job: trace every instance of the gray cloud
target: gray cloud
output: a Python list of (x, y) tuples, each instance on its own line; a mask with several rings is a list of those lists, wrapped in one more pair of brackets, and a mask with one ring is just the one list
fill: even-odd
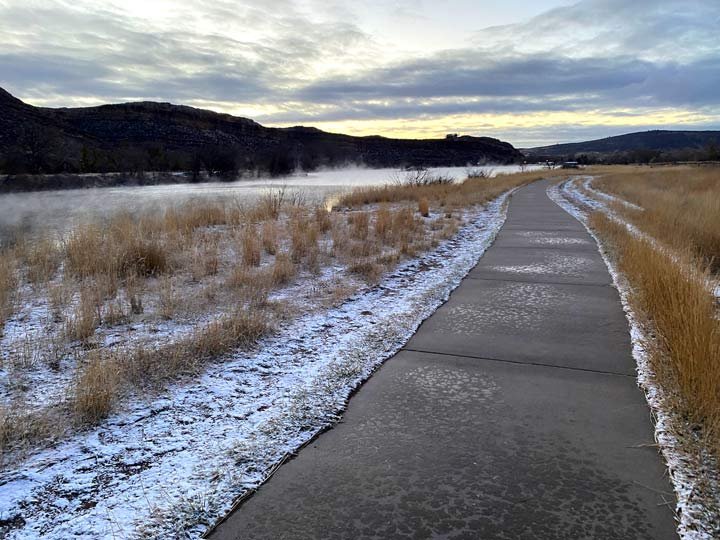
[[(89, 3), (73, 7), (52, 1), (30, 6), (7, 0), (0, 3), (0, 84), (25, 99), (36, 99), (58, 105), (85, 98), (112, 101), (155, 99), (177, 102), (207, 101), (227, 106), (275, 104), (279, 112), (265, 115), (258, 120), (274, 123), (306, 123), (351, 120), (442, 117), (447, 115), (597, 110), (614, 111), (638, 106), (644, 110), (685, 107), (720, 119), (720, 40), (716, 34), (720, 23), (720, 3), (714, 0), (584, 0), (570, 7), (554, 9), (525, 23), (480, 30), (469, 46), (386, 62), (374, 38), (352, 23), (352, 4), (338, 0), (333, 2), (280, 0), (271, 4), (249, 0), (239, 2), (184, 0), (178, 4), (174, 25), (158, 25), (110, 7), (98, 8)], [(321, 19), (309, 17), (308, 11), (324, 14)]]

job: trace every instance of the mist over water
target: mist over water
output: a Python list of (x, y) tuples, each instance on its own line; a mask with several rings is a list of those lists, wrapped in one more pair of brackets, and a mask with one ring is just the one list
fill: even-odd
[[(269, 179), (245, 179), (233, 182), (215, 182), (153, 186), (125, 186), (121, 187), (32, 192), (0, 195), (0, 237), (19, 229), (27, 232), (62, 230), (72, 227), (73, 223), (102, 218), (120, 211), (137, 212), (151, 210), (161, 211), (166, 208), (196, 199), (233, 201), (239, 204), (251, 204), (270, 190), (285, 187), (288, 196), (299, 197), (309, 203), (321, 203), (327, 199), (357, 187), (381, 185), (401, 181), (406, 172), (396, 169), (347, 168), (326, 170), (305, 174)], [(469, 171), (466, 167), (430, 168), (431, 174), (451, 177), (457, 180), (464, 179)], [(519, 165), (472, 167), (491, 175), (521, 171)]]

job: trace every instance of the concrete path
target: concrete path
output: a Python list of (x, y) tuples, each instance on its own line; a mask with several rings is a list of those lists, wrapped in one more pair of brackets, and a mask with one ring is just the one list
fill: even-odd
[(653, 441), (651, 419), (641, 391), (636, 386), (627, 325), (619, 299), (594, 243), (581, 225), (546, 197), (546, 181), (521, 189), (512, 199), (507, 222), (493, 245), (447, 303), (422, 325), (403, 351), (387, 362), (352, 398), (342, 423), (324, 434), (283, 467), (213, 533), (213, 539), (384, 539), (389, 538), (658, 540), (676, 538), (672, 509), (675, 499)]

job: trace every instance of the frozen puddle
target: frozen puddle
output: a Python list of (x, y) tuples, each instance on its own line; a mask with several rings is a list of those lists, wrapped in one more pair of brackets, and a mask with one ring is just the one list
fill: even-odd
[(184, 385), (178, 385), (149, 400), (137, 399), (99, 427), (69, 439), (26, 460), (19, 468), (0, 474), (0, 533), (9, 538), (128, 537), (195, 538), (229, 510), (234, 499), (263, 482), (272, 467), (338, 418), (351, 391), (403, 345), (425, 318), (432, 314), (480, 258), (503, 224), (506, 194), (483, 209), (466, 215), (468, 223), (452, 238), (421, 258), (406, 262), (377, 286), (355, 295), (339, 308), (303, 318), (289, 324), (255, 351), (237, 354), (211, 367), (202, 377)]

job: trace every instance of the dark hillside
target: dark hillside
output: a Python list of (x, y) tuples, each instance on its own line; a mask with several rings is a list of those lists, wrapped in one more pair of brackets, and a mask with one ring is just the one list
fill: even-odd
[(308, 127), (267, 128), (249, 119), (168, 103), (142, 102), (79, 108), (40, 108), (25, 104), (0, 88), (0, 170), (13, 174), (63, 173), (169, 171), (175, 170), (206, 171), (209, 175), (231, 177), (243, 170), (282, 174), (298, 168), (309, 170), (322, 166), (340, 166), (351, 162), (371, 166), (462, 166), (481, 162), (512, 163), (522, 159), (522, 155), (508, 143), (485, 137), (457, 137), (435, 140), (409, 140), (378, 137), (357, 137), (329, 133)]

